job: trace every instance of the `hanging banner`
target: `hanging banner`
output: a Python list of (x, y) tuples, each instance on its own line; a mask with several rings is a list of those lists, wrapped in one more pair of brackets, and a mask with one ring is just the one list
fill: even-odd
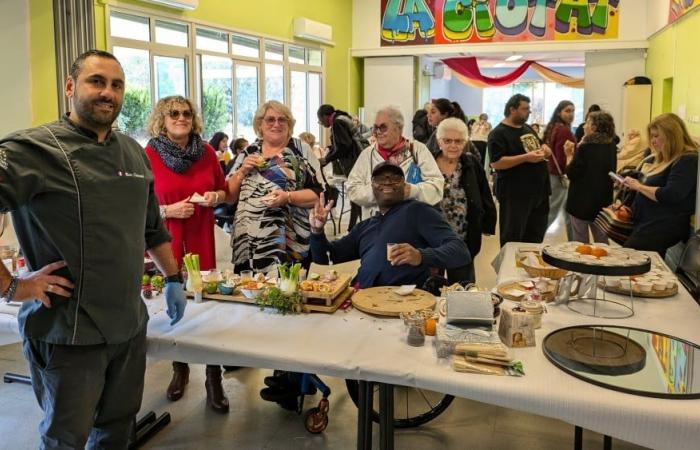
[(700, 5), (700, 0), (669, 0), (669, 13), (668, 22), (669, 24), (674, 22), (687, 13), (692, 9)]
[(381, 0), (381, 46), (414, 45), (434, 45), (489, 42), (509, 42), (616, 39), (618, 34), (620, 0)]

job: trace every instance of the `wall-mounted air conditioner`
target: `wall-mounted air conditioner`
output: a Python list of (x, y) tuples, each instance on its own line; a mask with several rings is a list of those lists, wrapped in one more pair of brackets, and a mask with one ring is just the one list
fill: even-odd
[(332, 27), (329, 25), (311, 20), (303, 17), (298, 17), (293, 19), (293, 35), (298, 38), (322, 43), (328, 45), (334, 46), (336, 44), (332, 40)]
[(198, 6), (199, 0), (145, 0), (146, 2), (165, 6), (177, 9), (186, 10), (195, 10)]

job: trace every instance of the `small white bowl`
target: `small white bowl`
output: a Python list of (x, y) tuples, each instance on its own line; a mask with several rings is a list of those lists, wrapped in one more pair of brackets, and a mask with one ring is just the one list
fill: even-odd
[(240, 290), (243, 295), (247, 298), (249, 299), (253, 299), (255, 298), (263, 292), (263, 289), (253, 289), (255, 290), (241, 288)]
[(651, 282), (636, 282), (635, 285), (636, 289), (637, 289), (641, 292), (651, 292), (653, 285)]
[(615, 288), (619, 288), (621, 285), (621, 280), (617, 278), (610, 277), (606, 277), (605, 280), (607, 286)]
[(620, 286), (621, 288), (626, 290), (630, 290), (631, 284), (629, 279), (624, 279), (620, 281)]
[(653, 282), (653, 290), (658, 291), (665, 291), (666, 289), (666, 282), (663, 280), (658, 280)]

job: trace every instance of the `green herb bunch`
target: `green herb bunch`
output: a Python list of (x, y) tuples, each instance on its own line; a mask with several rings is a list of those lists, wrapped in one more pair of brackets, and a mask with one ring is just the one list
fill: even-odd
[(284, 315), (289, 314), (298, 314), (302, 312), (302, 296), (297, 292), (290, 294), (285, 294), (282, 290), (277, 287), (271, 287), (256, 297), (256, 304), (262, 308), (260, 309), (271, 308)]

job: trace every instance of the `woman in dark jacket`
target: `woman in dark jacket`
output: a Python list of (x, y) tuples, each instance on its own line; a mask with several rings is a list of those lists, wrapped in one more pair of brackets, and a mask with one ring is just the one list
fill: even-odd
[(675, 114), (665, 113), (652, 120), (647, 129), (651, 149), (654, 156), (654, 161), (650, 166), (642, 168), (645, 178), (643, 183), (631, 177), (625, 177), (624, 185), (636, 193), (632, 207), (633, 219), (633, 231), (623, 246), (642, 250), (649, 250), (657, 252), (663, 257), (667, 249), (681, 241), (685, 241), (690, 233), (690, 219), (695, 210), (698, 164), (698, 144), (691, 138), (683, 121)]
[[(463, 238), (468, 247), (473, 260), (481, 249), (482, 234), (490, 235), (495, 233), (496, 221), (496, 209), (483, 167), (476, 155), (462, 151), (468, 143), (468, 130), (464, 121), (454, 118), (449, 118), (441, 121), (436, 132), (439, 150), (436, 156), (437, 163), (445, 179), (443, 200), (438, 204), (444, 217), (456, 233)], [(464, 281), (475, 282), (474, 266), (472, 262), (466, 269), (447, 270), (448, 282)]]
[(570, 181), (566, 206), (566, 212), (571, 216), (572, 232), (573, 240), (589, 244), (589, 228), (592, 234), (594, 242), (608, 243), (608, 238), (604, 231), (592, 223), (601, 210), (612, 203), (613, 197), (613, 183), (608, 172), (615, 172), (616, 166), (616, 147), (613, 141), (615, 134), (615, 128), (613, 119), (611, 115), (603, 111), (590, 113), (583, 125), (585, 133), (578, 148), (571, 144), (564, 146), (566, 157), (566, 174)]

